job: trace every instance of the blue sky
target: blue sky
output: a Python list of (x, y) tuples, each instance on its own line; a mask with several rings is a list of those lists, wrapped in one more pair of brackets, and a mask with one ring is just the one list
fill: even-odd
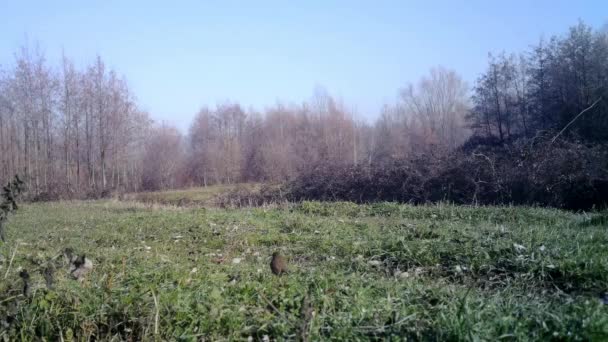
[(14, 53), (26, 40), (39, 42), (51, 63), (58, 62), (62, 49), (80, 66), (85, 66), (99, 53), (107, 64), (126, 76), (141, 105), (154, 119), (170, 121), (185, 131), (199, 107), (232, 100), (261, 109), (278, 101), (299, 103), (310, 98), (316, 86), (323, 86), (357, 111), (360, 117), (370, 119), (376, 118), (382, 103), (394, 100), (400, 87), (421, 77), (433, 66), (440, 65), (456, 70), (471, 84), (484, 68), (488, 52), (518, 52), (537, 42), (540, 37), (564, 32), (580, 19), (597, 28), (608, 22), (608, 1), (539, 1), (527, 0), (505, 1), (176, 1), (36, 1), (0, 0), (0, 66), (11, 66), (14, 62)]

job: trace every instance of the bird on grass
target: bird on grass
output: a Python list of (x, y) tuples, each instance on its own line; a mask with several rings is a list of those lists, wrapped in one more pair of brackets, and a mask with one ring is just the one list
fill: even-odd
[(277, 251), (275, 251), (272, 255), (272, 259), (270, 265), (270, 266), (272, 273), (279, 276), (288, 273), (287, 264), (284, 257)]

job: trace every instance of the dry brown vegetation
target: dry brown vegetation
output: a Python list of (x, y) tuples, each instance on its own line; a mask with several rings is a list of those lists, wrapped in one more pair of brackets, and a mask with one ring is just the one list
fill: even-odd
[(65, 198), (97, 198), (120, 193), (255, 182), (285, 185), (278, 195), (269, 189), (259, 197), (239, 188), (221, 198), (222, 205), (256, 204), (278, 199), (345, 199), (357, 201), (394, 200), (417, 203), (444, 200), (460, 203), (500, 203), (537, 204), (579, 209), (604, 205), (607, 173), (606, 146), (608, 139), (608, 35), (580, 23), (564, 34), (539, 43), (524, 54), (491, 56), (486, 70), (480, 75), (469, 97), (467, 86), (456, 72), (438, 66), (417, 83), (404, 86), (395, 102), (386, 105), (374, 124), (360, 120), (352, 108), (319, 87), (310, 99), (300, 104), (277, 104), (260, 111), (246, 110), (234, 101), (200, 109), (186, 135), (168, 124), (156, 124), (139, 108), (126, 82), (98, 58), (88, 67), (78, 70), (66, 56), (59, 67), (50, 66), (40, 50), (25, 47), (16, 54), (15, 66), (0, 73), (0, 180), (7, 180), (17, 173), (25, 178), (32, 201)]

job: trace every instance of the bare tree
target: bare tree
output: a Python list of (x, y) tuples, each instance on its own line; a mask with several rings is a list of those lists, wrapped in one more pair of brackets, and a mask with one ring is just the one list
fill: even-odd
[(426, 143), (448, 149), (452, 149), (462, 144), (468, 136), (465, 119), (469, 109), (467, 95), (467, 85), (457, 73), (439, 66), (430, 70), (429, 77), (423, 77), (416, 86), (410, 84), (400, 92), (403, 108), (413, 121), (410, 127), (414, 125), (421, 137)]
[(145, 190), (152, 190), (174, 188), (180, 185), (179, 172), (183, 170), (182, 137), (178, 130), (173, 127), (164, 124), (153, 129), (146, 145), (143, 163), (143, 172), (142, 183)]

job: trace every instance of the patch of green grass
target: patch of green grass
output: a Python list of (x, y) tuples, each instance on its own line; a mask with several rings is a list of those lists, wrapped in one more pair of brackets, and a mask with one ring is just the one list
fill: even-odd
[(214, 206), (217, 196), (229, 192), (238, 188), (242, 188), (250, 190), (256, 190), (260, 188), (262, 184), (250, 183), (242, 183), (244, 184), (226, 185), (214, 185), (206, 187), (200, 187), (177, 190), (147, 192), (133, 193), (124, 195), (124, 200), (136, 201), (151, 204), (157, 204), (181, 206)]
[[(445, 205), (414, 206), (383, 203), (364, 205), (312, 202), (271, 208), (215, 209), (147, 206), (136, 203), (109, 201), (51, 203), (24, 205), (8, 223), (8, 244), (0, 246), (0, 339), (13, 340), (65, 339), (130, 340), (232, 340), (261, 339), (296, 340), (306, 332), (312, 340), (408, 340), (608, 340), (608, 307), (598, 299), (608, 288), (608, 232), (603, 213), (579, 214), (551, 209), (504, 207), (468, 207)], [(57, 255), (64, 247), (71, 247), (94, 260), (94, 270), (82, 284), (69, 278), (66, 266), (57, 268), (55, 289), (47, 290), (36, 265)], [(290, 273), (280, 278), (271, 274), (268, 264), (274, 250), (280, 250), (289, 259)], [(32, 295), (23, 297), (18, 271), (22, 268), (31, 272)], [(304, 318), (301, 305), (308, 300), (313, 310), (310, 320)], [(4, 280), (14, 249), (18, 250)]]

